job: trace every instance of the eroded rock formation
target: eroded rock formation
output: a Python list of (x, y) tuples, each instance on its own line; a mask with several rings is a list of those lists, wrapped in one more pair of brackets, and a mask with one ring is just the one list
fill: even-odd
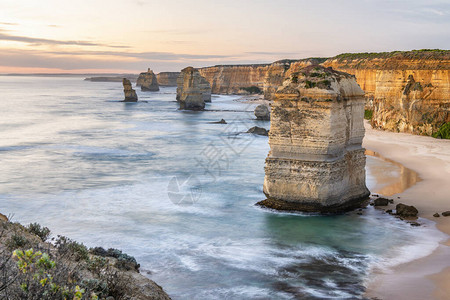
[(258, 204), (281, 210), (332, 212), (343, 211), (357, 207), (370, 196), (365, 184), (365, 159), (364, 150), (361, 145), (364, 134), (363, 118), (365, 101), (363, 92), (352, 75), (315, 65), (307, 67), (292, 74), (277, 91), (272, 107), (271, 122), (269, 137), (270, 151), (266, 160), (264, 189), (267, 199)]
[(123, 78), (122, 82), (123, 84), (125, 99), (122, 101), (127, 102), (137, 102), (138, 100), (138, 98), (136, 92), (132, 87), (132, 85), (130, 81), (126, 78)]
[(136, 83), (137, 86), (141, 86), (141, 90), (144, 91), (159, 91), (159, 87), (158, 82), (156, 76), (150, 68), (148, 68), (148, 70), (149, 71), (140, 73)]
[[(405, 52), (344, 54), (328, 59), (283, 60), (264, 65), (216, 66), (199, 69), (200, 73), (210, 82), (213, 93), (224, 94), (240, 94), (246, 88), (254, 86), (264, 91), (265, 98), (272, 100), (277, 89), (286, 77), (309, 65), (319, 63), (326, 67), (331, 67), (336, 70), (346, 72), (356, 76), (357, 82), (366, 94), (366, 108), (373, 111), (372, 125), (377, 128), (393, 131), (430, 135), (436, 132), (440, 126), (450, 121), (450, 55), (450, 50), (418, 50)], [(405, 90), (411, 74), (416, 85)]]
[(176, 99), (180, 102), (180, 108), (190, 110), (203, 110), (205, 106), (205, 102), (211, 102), (211, 90), (209, 84), (200, 74), (195, 68), (191, 67), (187, 67), (181, 71), (181, 73), (177, 80), (177, 95)]
[(160, 86), (177, 86), (177, 79), (180, 74), (180, 72), (159, 72), (161, 73), (157, 74), (157, 81)]

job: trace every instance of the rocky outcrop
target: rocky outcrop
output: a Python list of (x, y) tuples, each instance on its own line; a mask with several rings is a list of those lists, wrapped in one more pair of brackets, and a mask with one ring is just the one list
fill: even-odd
[(314, 211), (321, 212), (336, 212), (350, 209), (360, 206), (370, 194), (365, 185), (365, 159), (364, 150), (361, 145), (364, 134), (363, 118), (365, 101), (363, 92), (352, 75), (313, 65), (292, 74), (277, 91), (272, 107), (271, 126), (269, 136), (270, 151), (266, 160), (264, 189), (267, 199), (258, 203), (264, 206), (284, 210)]
[(125, 97), (124, 102), (137, 102), (138, 100), (138, 98), (136, 92), (132, 87), (132, 85), (130, 81), (128, 79), (124, 78), (123, 78), (122, 82), (123, 82), (124, 93)]
[(268, 136), (269, 131), (264, 128), (256, 126), (255, 126), (251, 128), (246, 132), (249, 133), (255, 134), (257, 135)]
[(161, 73), (157, 74), (157, 81), (160, 86), (177, 86), (177, 79), (180, 74), (180, 72), (159, 72)]
[(148, 68), (148, 70), (149, 71), (140, 73), (136, 83), (137, 86), (141, 86), (141, 90), (144, 91), (159, 91), (159, 87), (158, 82), (156, 76), (150, 68)]
[(260, 120), (270, 120), (270, 109), (267, 105), (263, 104), (261, 104), (255, 107), (254, 113), (257, 119)]
[(180, 103), (180, 108), (190, 110), (203, 110), (205, 106), (205, 102), (211, 102), (211, 90), (208, 83), (200, 74), (195, 68), (191, 67), (187, 67), (181, 71), (181, 73), (177, 80), (177, 99)]

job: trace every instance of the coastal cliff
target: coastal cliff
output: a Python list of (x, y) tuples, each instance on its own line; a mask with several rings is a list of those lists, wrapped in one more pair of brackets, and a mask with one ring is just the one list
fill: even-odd
[(180, 74), (180, 72), (161, 72), (155, 76), (157, 76), (157, 81), (160, 86), (177, 86), (177, 79)]
[(343, 54), (327, 60), (322, 65), (355, 75), (358, 83), (366, 93), (366, 109), (374, 111), (371, 123), (373, 127), (396, 132), (404, 132), (425, 135), (431, 135), (439, 130), (443, 124), (450, 122), (450, 51), (428, 50), (417, 51), (382, 53)]
[(364, 134), (363, 118), (364, 114), (364, 93), (352, 75), (316, 65), (312, 65), (293, 73), (276, 92), (272, 110), (269, 138), (270, 151), (266, 160), (264, 189), (267, 199), (258, 204), (275, 209), (326, 212), (336, 212), (356, 208), (368, 197), (369, 192), (365, 185), (365, 159), (364, 150), (361, 145)]
[(200, 73), (208, 80), (211, 85), (213, 93), (224, 94), (241, 94), (246, 93), (245, 88), (256, 87), (262, 90), (266, 99), (273, 100), (277, 88), (294, 73), (311, 64), (319, 64), (340, 71), (355, 75), (357, 82), (364, 91), (366, 99), (366, 109), (373, 111), (373, 116), (371, 122), (373, 127), (391, 131), (430, 135), (438, 131), (440, 127), (450, 121), (450, 55), (450, 50), (415, 50), (402, 52), (342, 54), (332, 58), (314, 58), (298, 60), (282, 60), (269, 64), (255, 65), (213, 66), (199, 69)]

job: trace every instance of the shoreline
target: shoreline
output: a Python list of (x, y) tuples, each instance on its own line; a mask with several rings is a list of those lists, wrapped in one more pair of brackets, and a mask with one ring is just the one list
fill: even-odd
[(401, 133), (396, 133), (372, 129), (369, 123), (365, 121), (366, 134), (363, 143), (363, 147), (376, 152), (386, 158), (397, 162), (419, 174), (421, 180), (408, 189), (400, 193), (384, 196), (401, 197), (397, 202), (415, 206), (419, 211), (418, 217), (427, 219), (436, 223), (436, 229), (448, 235), (431, 254), (411, 262), (394, 267), (389, 274), (374, 274), (374, 278), (367, 288), (366, 296), (370, 298), (391, 299), (447, 299), (450, 292), (448, 281), (450, 277), (450, 230), (450, 217), (432, 217), (437, 211), (440, 215), (443, 211), (450, 210), (450, 204), (448, 196), (448, 179), (450, 175), (450, 141), (435, 139), (430, 137)]

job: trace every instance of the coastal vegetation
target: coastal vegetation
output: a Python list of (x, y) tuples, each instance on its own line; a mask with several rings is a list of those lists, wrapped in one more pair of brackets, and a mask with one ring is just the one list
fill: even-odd
[(448, 122), (444, 124), (439, 128), (439, 130), (432, 135), (434, 138), (449, 139), (450, 139), (450, 122)]
[(372, 59), (381, 59), (394, 58), (421, 59), (450, 59), (450, 50), (432, 49), (421, 49), (419, 50), (403, 51), (381, 52), (375, 52), (353, 53), (345, 53), (337, 55), (332, 59), (336, 59), (340, 61), (347, 60)]
[[(136, 275), (143, 277), (138, 274), (140, 267), (135, 258), (116, 249), (110, 249), (106, 250), (100, 247), (90, 249), (81, 243), (72, 240), (64, 236), (58, 236), (48, 241), (51, 230), (36, 223), (31, 224), (25, 227), (18, 223), (0, 221), (0, 299), (73, 299), (77, 300), (88, 299), (92, 300), (101, 299), (149, 299), (149, 293), (143, 293), (141, 288), (137, 288)], [(159, 286), (144, 278), (147, 284), (152, 283), (152, 299), (169, 299)]]
[(364, 119), (369, 120), (371, 120), (373, 116), (373, 110), (365, 110), (364, 113)]
[(255, 86), (249, 86), (251, 87), (247, 87), (241, 88), (250, 94), (261, 94), (263, 93), (261, 89), (259, 87)]

